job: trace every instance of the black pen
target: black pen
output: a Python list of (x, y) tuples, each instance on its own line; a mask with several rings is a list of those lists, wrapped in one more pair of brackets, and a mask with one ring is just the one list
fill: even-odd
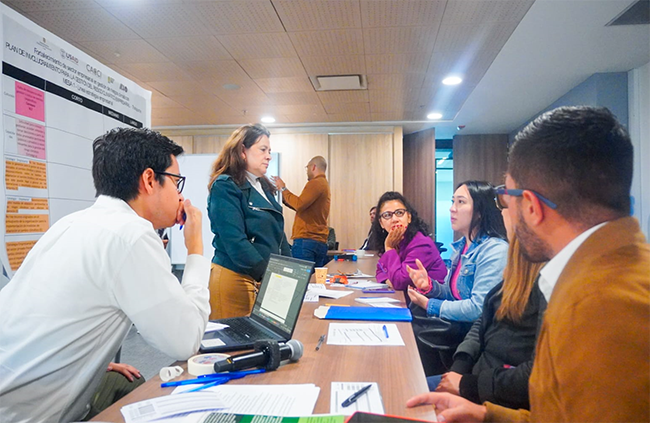
[(319, 350), (326, 337), (326, 335), (325, 334), (320, 336), (319, 340), (315, 349), (317, 351)]
[(369, 384), (356, 392), (344, 401), (341, 405), (344, 408), (349, 406), (357, 401), (360, 396), (361, 396), (369, 390), (372, 386), (372, 384)]

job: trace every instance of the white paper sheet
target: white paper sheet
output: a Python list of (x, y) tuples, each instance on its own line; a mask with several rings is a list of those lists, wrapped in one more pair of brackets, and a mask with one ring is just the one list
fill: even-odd
[[(209, 392), (218, 394), (220, 400), (227, 405), (225, 412), (239, 414), (289, 416), (306, 416), (312, 414), (321, 389), (313, 384), (299, 384), (297, 385), (222, 385), (206, 388), (203, 392)], [(178, 387), (173, 391), (172, 395), (181, 393), (186, 390), (194, 388), (200, 385), (183, 385)], [(181, 396), (190, 395), (193, 393), (188, 393)]]
[(327, 342), (328, 345), (352, 345), (375, 346), (405, 346), (404, 342), (395, 324), (368, 324), (346, 323), (330, 323), (328, 331)]
[(361, 303), (365, 304), (382, 303), (391, 303), (395, 302), (399, 303), (401, 301), (397, 299), (389, 297), (360, 297), (355, 299), (355, 301)]
[(225, 402), (221, 396), (213, 392), (209, 392), (194, 392), (185, 394), (182, 398), (178, 397), (164, 396), (142, 401), (127, 405), (121, 408), (121, 412), (124, 418), (126, 423), (138, 423), (178, 415), (185, 413), (208, 410), (221, 410), (226, 408)]
[(221, 330), (229, 327), (228, 325), (220, 323), (212, 322), (208, 321), (205, 331), (205, 333)]
[[(331, 382), (330, 414), (337, 414), (350, 415), (357, 411), (361, 411), (381, 414), (385, 413), (381, 396), (377, 382)], [(347, 407), (342, 407), (341, 404), (356, 392), (369, 384), (373, 386), (365, 393), (359, 397), (357, 401)]]

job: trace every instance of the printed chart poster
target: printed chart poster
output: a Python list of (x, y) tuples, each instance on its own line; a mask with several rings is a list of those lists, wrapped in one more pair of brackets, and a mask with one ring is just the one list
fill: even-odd
[(107, 131), (117, 127), (150, 127), (152, 94), (0, 3), (0, 21), (2, 73), (0, 79), (2, 114), (0, 121), (3, 157), (0, 178), (4, 183), (0, 195), (0, 203), (3, 208), (0, 218), (0, 258), (2, 266), (2, 276), (10, 278), (22, 263), (29, 251), (48, 228), (63, 216), (92, 205), (95, 195), (91, 172), (93, 140)]

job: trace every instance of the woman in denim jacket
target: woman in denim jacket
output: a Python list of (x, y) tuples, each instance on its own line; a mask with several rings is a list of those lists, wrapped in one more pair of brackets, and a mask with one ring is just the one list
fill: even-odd
[[(481, 315), (485, 297), (489, 291), (501, 281), (507, 258), (508, 247), (503, 219), (494, 202), (495, 190), (489, 183), (481, 181), (467, 181), (459, 184), (452, 198), (452, 205), (450, 209), (452, 228), (463, 236), (452, 244), (453, 250), (451, 269), (442, 283), (430, 279), (421, 264), (416, 261), (417, 269), (409, 269), (410, 278), (417, 289), (410, 289), (408, 293), (412, 301), (411, 307), (414, 315), (413, 326), (426, 376), (443, 373), (446, 369), (445, 361), (452, 356), (457, 346), (461, 342), (474, 321)], [(443, 357), (439, 358), (439, 352), (443, 352)]]

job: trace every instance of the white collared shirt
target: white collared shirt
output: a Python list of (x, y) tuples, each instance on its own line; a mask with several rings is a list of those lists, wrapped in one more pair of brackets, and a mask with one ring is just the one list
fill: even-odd
[(604, 222), (585, 231), (579, 235), (570, 242), (544, 266), (540, 272), (539, 287), (547, 302), (549, 301), (552, 293), (559, 277), (572, 256), (586, 239), (597, 230), (609, 222)]
[(247, 179), (250, 183), (262, 197), (270, 203), (268, 199), (266, 194), (263, 189), (260, 180), (260, 178), (248, 171), (246, 171), (246, 177)]

